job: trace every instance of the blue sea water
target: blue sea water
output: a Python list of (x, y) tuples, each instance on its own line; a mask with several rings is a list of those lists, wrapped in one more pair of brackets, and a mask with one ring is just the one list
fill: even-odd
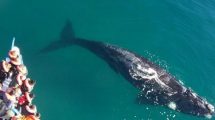
[(192, 0), (188, 1), (184, 0), (137, 0), (133, 1), (125, 0), (107, 0), (105, 1), (95, 0), (13, 0), (0, 0), (0, 58), (3, 59), (7, 54), (7, 52), (10, 47), (12, 36), (16, 37), (16, 44), (20, 47), (24, 57), (24, 61), (28, 68), (29, 72), (29, 76), (37, 81), (34, 91), (36, 97), (34, 101), (42, 115), (42, 120), (159, 120), (200, 120), (205, 118), (201, 118), (176, 112), (160, 106), (140, 105), (134, 102), (139, 91), (130, 84), (120, 75), (116, 73), (102, 60), (92, 53), (78, 46), (73, 46), (48, 53), (38, 54), (39, 51), (53, 41), (57, 40), (64, 25), (67, 19), (71, 20), (77, 37), (111, 43), (126, 48), (146, 57), (159, 64), (183, 82), (186, 86), (191, 88), (210, 102), (215, 105), (215, 48), (215, 2), (212, 0)]

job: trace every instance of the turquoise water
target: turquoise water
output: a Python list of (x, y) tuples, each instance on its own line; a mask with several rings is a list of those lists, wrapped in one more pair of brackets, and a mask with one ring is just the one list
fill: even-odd
[(188, 1), (182, 0), (138, 0), (134, 1), (116, 0), (108, 0), (104, 1), (96, 0), (60, 0), (56, 1), (48, 0), (0, 0), (0, 13), (1, 17), (0, 22), (0, 58), (3, 59), (7, 54), (13, 35), (17, 39), (16, 43), (21, 48), (25, 62), (29, 70), (29, 76), (37, 81), (34, 91), (36, 98), (34, 102), (38, 107), (38, 111), (41, 112), (43, 120), (141, 120), (155, 120), (159, 119), (182, 120), (197, 120), (204, 119), (172, 111), (168, 109), (158, 106), (140, 105), (135, 103), (135, 99), (139, 91), (131, 85), (120, 75), (116, 73), (102, 60), (92, 53), (78, 46), (73, 46), (49, 53), (37, 54), (39, 50), (43, 48), (53, 41), (58, 39), (61, 30), (67, 19), (71, 20), (77, 37), (112, 43), (136, 52), (160, 64), (188, 86), (215, 105), (215, 78), (214, 74), (215, 68), (215, 33), (215, 2), (212, 0), (192, 0)]

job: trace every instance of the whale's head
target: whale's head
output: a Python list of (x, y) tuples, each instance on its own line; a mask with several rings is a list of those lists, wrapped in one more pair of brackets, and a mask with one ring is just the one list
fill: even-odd
[(214, 115), (214, 106), (206, 101), (207, 100), (203, 99), (189, 89), (187, 89), (183, 94), (182, 92), (180, 99), (179, 98), (176, 102), (177, 109), (176, 107), (177, 110), (185, 113), (192, 114), (197, 116), (201, 116), (205, 117), (210, 118)]

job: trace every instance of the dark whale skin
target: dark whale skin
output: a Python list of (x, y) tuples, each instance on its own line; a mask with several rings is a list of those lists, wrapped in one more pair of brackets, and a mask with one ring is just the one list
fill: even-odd
[(138, 99), (146, 101), (153, 104), (165, 106), (177, 111), (197, 116), (210, 116), (214, 115), (214, 106), (206, 101), (206, 100), (202, 98), (193, 91), (191, 89), (187, 88), (177, 80), (174, 76), (169, 73), (164, 69), (145, 58), (135, 53), (123, 48), (119, 47), (118, 46), (92, 40), (89, 40), (80, 38), (76, 38), (73, 31), (71, 22), (68, 20), (66, 24), (61, 32), (60, 40), (56, 41), (52, 43), (48, 46), (40, 51), (40, 53), (44, 53), (52, 51), (58, 49), (70, 46), (75, 45), (85, 48), (104, 60), (109, 64), (112, 69), (119, 73), (127, 79), (130, 83), (141, 91)]

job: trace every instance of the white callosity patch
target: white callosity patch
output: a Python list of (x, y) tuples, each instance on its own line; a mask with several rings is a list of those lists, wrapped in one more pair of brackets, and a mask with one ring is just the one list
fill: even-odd
[(213, 114), (214, 112), (214, 106), (210, 104), (207, 105), (207, 106), (210, 110)]
[(191, 93), (194, 98), (197, 98), (197, 94), (193, 92)]
[(176, 110), (177, 106), (175, 102), (170, 102), (168, 105), (169, 108), (175, 110)]
[(157, 83), (161, 85), (162, 86), (168, 87), (165, 83), (160, 80), (158, 74), (154, 69), (150, 67), (150, 65), (145, 62), (134, 54), (126, 50), (119, 48), (118, 47), (107, 44), (106, 46), (111, 49), (117, 52), (119, 56), (114, 58), (118, 60), (116, 61), (122, 61), (120, 62), (128, 63), (130, 66), (129, 72), (132, 78), (136, 80), (155, 80), (156, 82)]
[[(168, 76), (163, 79), (160, 79), (161, 76), (165, 76), (166, 75), (166, 71), (162, 70), (161, 69), (157, 70), (150, 65), (150, 63), (148, 63), (146, 59), (142, 58), (137, 56), (133, 53), (121, 48), (107, 44), (106, 43), (106, 47), (108, 47), (107, 51), (105, 52), (109, 53), (113, 60), (117, 63), (117, 62), (125, 64), (128, 68), (128, 71), (130, 75), (134, 80), (141, 81), (145, 81), (151, 85), (149, 86), (143, 86), (142, 84), (142, 90), (144, 91), (145, 88), (151, 88), (145, 93), (147, 93), (146, 95), (154, 91), (151, 89), (158, 89), (166, 91), (167, 90), (169, 94), (168, 95), (170, 96), (176, 93), (165, 83), (168, 83), (171, 78)], [(117, 54), (113, 56), (112, 54)], [(153, 87), (153, 86), (157, 86), (158, 87)]]
[(165, 88), (169, 89), (169, 85), (168, 87), (162, 80), (160, 80), (157, 72), (147, 64), (145, 64), (140, 60), (138, 61), (134, 61), (131, 65), (131, 69), (129, 69), (129, 72), (132, 78), (136, 80), (152, 80), (156, 82), (158, 84), (163, 88)]
[[(148, 60), (143, 60), (139, 57), (138, 57), (134, 54), (124, 49), (118, 48), (118, 47), (107, 44), (107, 47), (115, 51), (118, 55), (116, 58), (116, 56), (112, 59), (114, 59), (121, 62), (129, 65), (129, 71), (128, 71), (131, 77), (136, 80), (144, 80), (148, 81), (148, 80), (152, 82), (153, 83), (157, 84), (159, 87), (160, 88), (167, 90), (172, 90), (169, 86), (165, 84), (165, 82), (160, 79), (160, 76), (165, 75), (166, 72), (164, 71), (159, 71), (162, 73), (158, 73), (155, 69), (151, 67), (149, 63), (145, 62)], [(169, 78), (168, 80), (170, 80)]]

